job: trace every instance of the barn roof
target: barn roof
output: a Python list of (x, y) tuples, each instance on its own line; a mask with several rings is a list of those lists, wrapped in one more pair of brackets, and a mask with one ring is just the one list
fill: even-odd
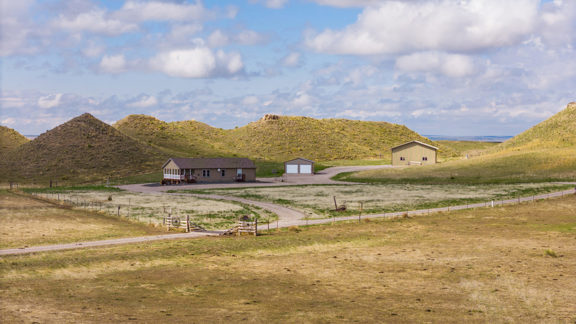
[(393, 150), (401, 147), (412, 143), (416, 143), (433, 149), (436, 150), (438, 150), (438, 148), (434, 146), (428, 144), (415, 140), (408, 142), (405, 143), (391, 148)]
[(256, 168), (256, 167), (253, 161), (247, 158), (171, 158), (161, 167), (164, 168), (171, 160), (181, 169), (206, 169), (221, 168), (219, 169), (228, 168), (240, 168), (247, 169)]

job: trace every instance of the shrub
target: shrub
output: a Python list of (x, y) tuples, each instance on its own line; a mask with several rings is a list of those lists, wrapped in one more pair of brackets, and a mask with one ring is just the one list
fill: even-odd
[(547, 249), (545, 252), (546, 255), (551, 257), (556, 258), (558, 257), (555, 251), (551, 250), (552, 249)]

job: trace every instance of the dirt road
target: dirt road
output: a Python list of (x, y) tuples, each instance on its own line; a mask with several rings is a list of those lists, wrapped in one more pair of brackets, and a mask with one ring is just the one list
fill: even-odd
[(295, 175), (271, 178), (258, 178), (256, 182), (238, 183), (201, 184), (189, 184), (171, 185), (163, 186), (157, 183), (124, 185), (118, 187), (124, 190), (135, 192), (146, 193), (165, 192), (171, 190), (184, 190), (188, 189), (193, 190), (231, 188), (254, 187), (279, 186), (304, 185), (327, 184), (345, 184), (349, 182), (343, 182), (330, 179), (340, 173), (393, 167), (389, 165), (380, 165), (378, 166), (358, 166), (334, 167), (323, 170), (312, 176), (307, 176), (303, 175), (299, 176)]

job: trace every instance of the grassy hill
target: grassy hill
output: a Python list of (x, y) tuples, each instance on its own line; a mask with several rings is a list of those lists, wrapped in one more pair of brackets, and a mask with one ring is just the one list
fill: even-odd
[(343, 175), (341, 179), (365, 182), (400, 183), (488, 183), (550, 181), (576, 180), (576, 103), (571, 103), (564, 110), (517, 136), (489, 150), (485, 154), (473, 159), (453, 161), (438, 165), (390, 170), (373, 170), (350, 175)]
[(144, 143), (155, 147), (172, 155), (193, 157), (206, 156), (224, 156), (227, 152), (217, 145), (222, 143), (224, 131), (196, 121), (185, 121), (168, 123), (146, 115), (129, 115), (113, 125), (116, 129), (125, 134)]
[(10, 155), (0, 161), (0, 178), (4, 180), (23, 182), (43, 181), (49, 179), (78, 182), (100, 180), (107, 176), (125, 176), (137, 173), (156, 171), (167, 155), (151, 147), (143, 145), (89, 114), (83, 114), (41, 135), (35, 139), (13, 150)]
[(496, 150), (499, 151), (509, 151), (538, 150), (548, 148), (572, 148), (576, 146), (576, 101), (569, 104), (564, 110), (513, 138), (501, 144)]
[(240, 153), (264, 159), (282, 161), (300, 156), (318, 161), (367, 159), (382, 156), (389, 157), (390, 148), (411, 140), (418, 140), (432, 144), (437, 145), (404, 126), (383, 122), (372, 122), (341, 119), (315, 119), (306, 117), (276, 116), (268, 115), (258, 121), (239, 128), (228, 131), (226, 139), (229, 147), (233, 147)]
[(16, 131), (10, 128), (4, 126), (0, 126), (0, 154), (1, 154), (14, 149), (30, 141), (25, 137)]
[[(418, 140), (437, 145), (404, 126), (383, 122), (370, 122), (339, 119), (317, 119), (302, 117), (267, 115), (260, 120), (239, 128), (228, 130), (218, 129), (196, 121), (187, 121), (166, 123), (149, 116), (139, 115), (130, 115), (114, 125), (118, 130), (138, 140), (155, 146), (173, 154), (184, 154), (188, 156), (220, 156), (225, 155), (242, 156), (264, 161), (283, 161), (297, 157), (304, 157), (318, 161), (366, 159), (380, 157), (389, 158), (389, 148), (410, 140)], [(444, 152), (453, 155), (452, 151), (441, 145)]]

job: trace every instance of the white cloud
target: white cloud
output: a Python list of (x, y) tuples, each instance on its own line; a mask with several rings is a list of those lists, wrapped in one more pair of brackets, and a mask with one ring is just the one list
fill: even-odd
[(440, 0), (438, 1), (416, 1), (412, 2), (386, 1), (379, 6), (366, 8), (355, 23), (339, 31), (329, 29), (319, 33), (308, 33), (305, 43), (308, 47), (318, 52), (363, 55), (398, 54), (416, 51), (436, 50), (441, 51), (471, 52), (515, 44), (519, 43), (535, 30), (538, 20), (539, 0), (478, 0), (460, 1)]
[(105, 47), (101, 45), (97, 44), (93, 42), (88, 42), (88, 44), (82, 49), (82, 53), (86, 56), (89, 57), (97, 57), (101, 55), (105, 50)]
[(320, 5), (330, 6), (343, 8), (352, 7), (361, 7), (374, 6), (380, 4), (388, 0), (311, 0)]
[(217, 51), (216, 53), (209, 48), (204, 46), (200, 46), (195, 48), (186, 49), (172, 50), (160, 53), (150, 60), (150, 67), (153, 69), (174, 77), (195, 78), (205, 78), (215, 76), (227, 76), (234, 75), (242, 71), (244, 66), (240, 54), (236, 53), (227, 53), (221, 50)]
[(253, 0), (253, 2), (259, 2), (264, 4), (267, 8), (276, 9), (280, 9), (284, 7), (289, 1), (290, 0)]
[(220, 29), (216, 29), (207, 37), (207, 42), (210, 47), (222, 47), (233, 43), (241, 45), (254, 45), (259, 44), (265, 42), (267, 38), (263, 35), (255, 31), (251, 30), (243, 30), (239, 32), (233, 33), (226, 33)]
[(180, 42), (188, 41), (191, 36), (196, 34), (202, 30), (203, 28), (202, 24), (196, 23), (191, 23), (187, 24), (180, 24), (172, 26), (172, 28), (169, 34), (169, 38), (174, 41), (182, 41)]
[(41, 97), (38, 99), (37, 104), (40, 108), (47, 109), (58, 107), (61, 103), (62, 95), (63, 94), (59, 93), (58, 94), (54, 94)]
[(301, 54), (297, 52), (293, 52), (289, 54), (282, 59), (282, 63), (284, 66), (291, 67), (296, 67), (300, 65), (300, 62)]
[(208, 45), (211, 47), (219, 47), (226, 46), (229, 42), (230, 41), (229, 37), (225, 33), (218, 29), (217, 29), (210, 34), (207, 39)]
[(109, 17), (106, 11), (98, 9), (94, 9), (90, 11), (81, 13), (73, 17), (68, 17), (61, 15), (55, 20), (54, 25), (59, 28), (72, 32), (82, 32), (86, 31), (100, 34), (111, 35), (118, 35), (131, 32), (138, 30), (138, 25), (133, 23), (126, 22), (118, 19)]
[(152, 1), (148, 2), (142, 1), (127, 1), (121, 9), (114, 13), (115, 16), (127, 21), (141, 22), (146, 21), (187, 21), (204, 19), (211, 14), (205, 9), (200, 1), (198, 1), (194, 4), (181, 4), (166, 2)]
[(246, 105), (255, 105), (259, 103), (259, 101), (258, 97), (254, 96), (246, 96), (242, 101), (243, 104)]
[(7, 118), (2, 120), (1, 119), (0, 124), (7, 125), (12, 125), (16, 124), (16, 120), (13, 118)]
[(158, 100), (153, 96), (143, 96), (143, 97), (138, 100), (138, 101), (128, 104), (126, 105), (130, 107), (145, 108), (158, 105)]
[(100, 68), (103, 72), (115, 74), (123, 72), (126, 70), (126, 61), (123, 55), (115, 55), (109, 56), (105, 55), (102, 59), (100, 63)]
[(471, 75), (475, 72), (474, 60), (468, 56), (456, 54), (450, 54), (438, 52), (420, 52), (396, 58), (396, 68), (403, 71), (410, 72), (427, 72), (440, 73), (452, 77), (463, 77)]
[(38, 31), (33, 25), (31, 21), (28, 12), (31, 8), (34, 2), (31, 0), (22, 0), (20, 1), (0, 1), (0, 56), (5, 56), (17, 54), (30, 54), (38, 51), (35, 47), (27, 44), (28, 38), (32, 35), (43, 31)]

